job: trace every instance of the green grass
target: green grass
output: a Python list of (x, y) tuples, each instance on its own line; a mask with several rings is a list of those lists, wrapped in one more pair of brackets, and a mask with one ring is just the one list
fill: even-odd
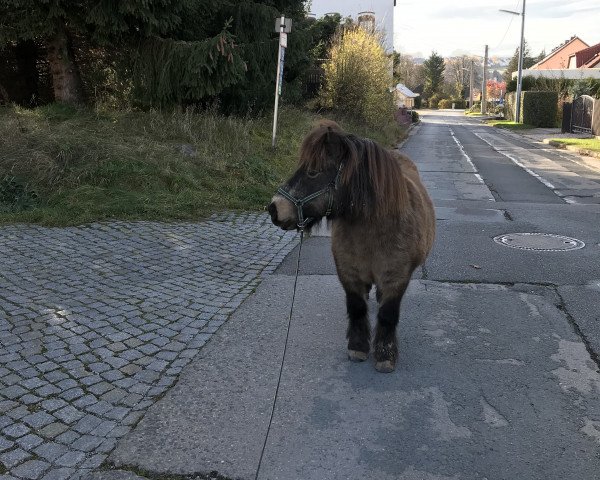
[(492, 126), (509, 130), (528, 130), (534, 128), (536, 128), (531, 125), (525, 124), (512, 121), (504, 120), (490, 120), (485, 123)]
[(579, 139), (575, 138), (554, 138), (549, 141), (553, 142), (568, 146), (573, 146), (597, 152), (600, 152), (600, 139), (596, 138)]
[[(69, 225), (109, 219), (195, 220), (220, 210), (261, 210), (279, 184), (293, 171), (300, 142), (318, 116), (306, 110), (284, 108), (280, 114), (277, 150), (271, 148), (272, 118), (226, 117), (212, 111), (195, 112), (190, 109), (173, 113), (151, 112), (78, 110), (56, 104), (31, 110), (14, 107), (0, 107), (0, 223), (25, 222), (49, 225)], [(359, 122), (336, 118), (346, 130), (391, 145), (402, 136), (399, 128), (392, 124), (383, 129), (368, 128)], [(193, 146), (195, 153), (192, 157), (181, 152), (181, 145)]]

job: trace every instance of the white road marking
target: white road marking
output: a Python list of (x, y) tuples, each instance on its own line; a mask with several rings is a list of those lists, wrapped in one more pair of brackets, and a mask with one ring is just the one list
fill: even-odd
[[(451, 135), (461, 152), (464, 157), (467, 161), (473, 170), (472, 172), (479, 182), (483, 185), (489, 190), (485, 182), (481, 176), (478, 172), (477, 168), (470, 157), (466, 152), (463, 145), (460, 142), (455, 135), (453, 129), (447, 124)], [(492, 195), (488, 200), (495, 201)]]
[(460, 142), (456, 137), (452, 128), (448, 127), (451, 135), (453, 139), (459, 148), (461, 152), (467, 161), (471, 166), (472, 167), (475, 174), (482, 183), (483, 183), (481, 176), (477, 173), (477, 169), (470, 157), (466, 152), (463, 146)]
[(555, 186), (547, 180), (541, 176), (524, 165), (523, 163), (513, 156), (505, 151), (497, 149), (494, 145), (477, 133), (473, 132), (478, 138), (490, 146), (491, 148), (509, 159), (518, 166), (523, 169), (546, 186), (552, 190), (556, 190)]

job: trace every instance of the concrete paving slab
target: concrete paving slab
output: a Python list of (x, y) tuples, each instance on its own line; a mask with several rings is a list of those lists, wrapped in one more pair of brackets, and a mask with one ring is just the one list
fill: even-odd
[[(412, 282), (404, 302), (400, 331), (400, 361), (397, 371), (388, 375), (376, 373), (371, 361), (351, 364), (346, 358), (344, 334), (346, 326), (343, 293), (335, 276), (308, 276), (299, 278), (297, 299), (279, 397), (259, 478), (272, 480), (351, 479), (453, 479), (464, 480), (593, 478), (600, 469), (600, 460), (596, 454), (600, 440), (600, 374), (562, 311), (554, 306), (555, 296), (551, 289), (527, 286), (465, 285), (423, 281)], [(204, 350), (203, 355), (184, 371), (177, 386), (149, 412), (132, 433), (122, 440), (109, 459), (117, 465), (127, 465), (156, 473), (194, 474), (215, 470), (231, 478), (254, 479), (275, 387), (277, 364), (283, 348), (285, 298), (294, 279), (279, 274), (268, 279)]]
[(260, 477), (268, 480), (354, 479), (494, 479), (517, 478), (537, 479), (594, 478), (600, 467), (600, 460), (595, 454), (599, 442), (594, 429), (600, 410), (597, 400), (600, 393), (600, 375), (562, 313), (553, 304), (552, 292), (524, 287), (512, 289), (494, 285), (455, 285), (432, 282), (412, 282), (406, 301), (400, 331), (401, 358), (398, 371), (388, 376), (376, 373), (371, 362), (357, 364), (346, 361), (343, 338), (345, 330), (342, 293), (332, 277), (302, 279), (299, 288), (302, 293), (292, 328), (280, 395)]
[(293, 278), (284, 276), (268, 277), (259, 289), (260, 293), (243, 305), (202, 351), (163, 399), (151, 408), (132, 433), (119, 443), (108, 460), (117, 467), (133, 466), (142, 470), (156, 473), (189, 474), (217, 471), (224, 476), (234, 478), (254, 478), (273, 403), (287, 326), (287, 320), (292, 294)]

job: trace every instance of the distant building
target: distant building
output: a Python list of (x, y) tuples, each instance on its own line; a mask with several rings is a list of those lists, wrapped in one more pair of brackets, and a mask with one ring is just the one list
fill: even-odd
[(358, 25), (365, 30), (371, 33), (375, 32), (376, 27), (375, 16), (374, 12), (370, 11), (367, 11), (358, 13), (357, 21)]
[(384, 46), (387, 52), (391, 53), (393, 50), (394, 26), (393, 15), (396, 0), (379, 0), (375, 1), (371, 0), (338, 0), (334, 1), (330, 0), (313, 0), (311, 4), (311, 12), (318, 17), (339, 13), (343, 18), (349, 16), (359, 23), (382, 32), (384, 37)]
[(570, 57), (577, 52), (590, 46), (577, 36), (573, 36), (551, 51), (551, 53), (531, 67), (530, 70), (540, 70), (549, 69), (553, 70), (560, 69), (569, 69)]
[(581, 50), (572, 55), (569, 60), (569, 68), (600, 68), (600, 43), (592, 46)]
[(394, 90), (394, 98), (396, 105), (400, 108), (404, 107), (410, 109), (414, 108), (414, 99), (420, 95), (413, 92), (407, 87), (404, 84), (398, 83)]
[[(600, 78), (600, 43), (590, 47), (587, 43), (583, 42), (579, 37), (574, 36), (554, 49), (550, 54), (529, 69), (523, 70), (523, 76), (530, 76), (538, 78), (553, 78), (557, 79), (562, 78), (567, 79)], [(513, 72), (513, 78), (517, 77), (517, 72)]]

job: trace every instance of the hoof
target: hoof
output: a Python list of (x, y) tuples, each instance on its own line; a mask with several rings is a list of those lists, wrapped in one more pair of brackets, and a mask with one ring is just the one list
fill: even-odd
[(360, 351), (348, 349), (348, 358), (352, 361), (357, 362), (361, 362), (367, 360), (368, 356), (368, 354), (369, 353)]
[(389, 360), (385, 360), (387, 361), (382, 361), (376, 362), (375, 367), (376, 370), (381, 373), (390, 373), (394, 371), (395, 369), (395, 363)]

